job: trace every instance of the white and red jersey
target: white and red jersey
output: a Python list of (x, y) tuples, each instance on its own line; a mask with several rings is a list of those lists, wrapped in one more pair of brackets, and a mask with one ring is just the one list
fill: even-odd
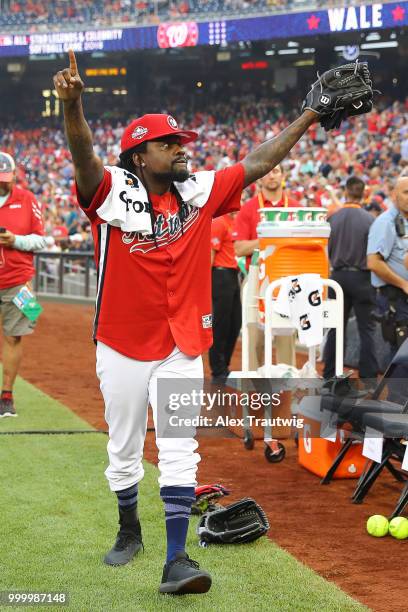
[[(40, 205), (37, 201), (33, 193), (27, 190), (14, 186), (8, 198), (0, 208), (0, 226), (4, 227), (15, 235), (44, 234), (43, 224)], [(0, 289), (3, 289), (23, 284), (27, 282), (33, 278), (35, 271), (33, 263), (33, 253), (0, 246)]]
[[(112, 187), (112, 174), (105, 168), (104, 177), (89, 207), (83, 207), (91, 222), (95, 246), (95, 258), (98, 271), (98, 287), (94, 331), (94, 338), (133, 359), (150, 361), (163, 359), (169, 355), (176, 345), (184, 354), (198, 356), (212, 345), (211, 268), (211, 219), (239, 209), (245, 171), (240, 163), (215, 173), (214, 183), (208, 200), (202, 208), (191, 206), (182, 231), (178, 217), (178, 206), (175, 196), (169, 192), (162, 195), (150, 194), (156, 217), (155, 229), (157, 249), (153, 237), (134, 232), (126, 232), (101, 220), (96, 211), (104, 203)], [(77, 198), (81, 206), (80, 193)]]

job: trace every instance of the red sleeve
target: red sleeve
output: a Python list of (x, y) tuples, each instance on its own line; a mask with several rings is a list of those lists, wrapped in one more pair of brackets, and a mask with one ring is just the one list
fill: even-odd
[(253, 216), (251, 213), (251, 201), (245, 203), (235, 218), (234, 221), (232, 233), (232, 238), (234, 241), (241, 240), (251, 240), (256, 239), (256, 227), (257, 223), (254, 224), (253, 220)]
[(219, 218), (214, 219), (212, 223), (211, 230), (211, 248), (218, 252), (221, 248), (225, 233), (225, 225), (224, 221), (222, 217), (217, 217)]
[(44, 235), (44, 230), (42, 214), (41, 205), (35, 197), (33, 193), (27, 192), (29, 200), (31, 204), (31, 234)]
[(95, 222), (98, 218), (96, 211), (102, 204), (104, 202), (110, 191), (112, 186), (112, 177), (110, 172), (104, 167), (104, 175), (102, 180), (90, 204), (88, 205), (84, 202), (78, 188), (77, 184), (75, 182), (75, 190), (78, 203), (81, 208), (91, 221)]
[(242, 164), (240, 163), (226, 168), (215, 173), (215, 178), (214, 183), (208, 203), (213, 217), (221, 216), (240, 209), (241, 196), (244, 185), (244, 169)]

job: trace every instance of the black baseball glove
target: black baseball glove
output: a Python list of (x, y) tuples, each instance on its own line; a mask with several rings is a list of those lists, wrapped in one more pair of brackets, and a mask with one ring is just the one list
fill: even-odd
[(342, 121), (348, 117), (366, 113), (371, 111), (373, 103), (373, 92), (369, 69), (366, 62), (357, 62), (340, 66), (324, 72), (312, 86), (302, 105), (302, 111), (308, 109), (317, 113), (320, 117), (320, 122), (326, 131), (340, 127)]
[(269, 523), (264, 511), (252, 498), (245, 498), (239, 501), (222, 508), (204, 514), (200, 520), (197, 529), (201, 544), (220, 543), (245, 543), (254, 541), (266, 533), (269, 528)]

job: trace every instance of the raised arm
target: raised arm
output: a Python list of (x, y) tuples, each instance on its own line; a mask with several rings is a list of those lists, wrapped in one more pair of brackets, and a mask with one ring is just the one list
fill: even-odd
[(293, 147), (312, 124), (320, 119), (318, 114), (310, 110), (305, 110), (302, 115), (286, 128), (276, 137), (263, 143), (245, 157), (242, 163), (245, 170), (245, 176), (244, 183), (245, 187), (264, 176), (284, 159)]
[(55, 88), (59, 97), (63, 102), (65, 130), (75, 170), (75, 176), (80, 193), (85, 203), (90, 203), (98, 188), (103, 178), (104, 170), (102, 160), (94, 153), (91, 131), (84, 116), (81, 97), (84, 85), (79, 75), (74, 51), (69, 50), (69, 67), (57, 73), (53, 78)]
[(303, 112), (301, 116), (276, 137), (264, 143), (247, 156), (243, 161), (245, 169), (245, 186), (262, 177), (277, 165), (288, 153), (301, 137), (314, 122), (319, 121), (326, 131), (339, 128), (342, 122), (350, 116), (360, 115), (371, 111), (373, 102), (373, 94), (371, 76), (366, 62), (357, 62), (338, 66), (323, 73), (311, 87), (302, 105)]

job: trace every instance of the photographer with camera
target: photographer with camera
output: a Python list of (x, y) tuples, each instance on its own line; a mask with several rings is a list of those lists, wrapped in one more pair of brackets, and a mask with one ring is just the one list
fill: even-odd
[(408, 250), (408, 176), (401, 176), (397, 181), (393, 193), (393, 199), (394, 205), (375, 220), (370, 229), (367, 250), (367, 264), (371, 272), (371, 282), (377, 290), (377, 303), (381, 318), (382, 331), (384, 339), (390, 344), (392, 357), (399, 347), (408, 336), (408, 270), (404, 263), (406, 254)]

